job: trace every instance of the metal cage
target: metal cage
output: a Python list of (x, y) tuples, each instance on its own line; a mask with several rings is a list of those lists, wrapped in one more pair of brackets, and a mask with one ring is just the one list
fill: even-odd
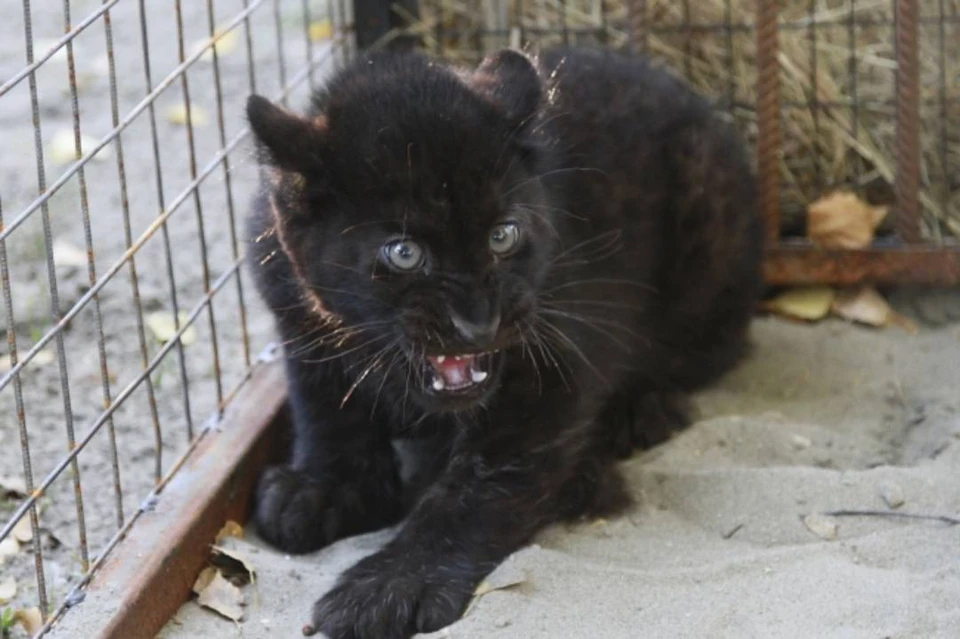
[(242, 108), (249, 93), (300, 105), (328, 68), (353, 50), (345, 29), (352, 7), (333, 0), (218, 0), (160, 3), (132, 0), (23, 2), (0, 8), (0, 275), (0, 532), (2, 575), (18, 593), (0, 608), (22, 610), (41, 635), (84, 596), (83, 589), (118, 544), (160, 503), (172, 478), (216, 430), (268, 353), (271, 328), (265, 313), (254, 313), (243, 267), (242, 219), (256, 184), (256, 165)]

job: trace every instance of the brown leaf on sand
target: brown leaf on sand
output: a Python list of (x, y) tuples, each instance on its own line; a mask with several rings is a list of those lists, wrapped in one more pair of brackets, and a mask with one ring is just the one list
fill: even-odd
[(243, 527), (237, 522), (232, 520), (228, 520), (218, 533), (215, 539), (215, 543), (219, 544), (225, 538), (231, 537), (239, 539), (243, 539), (244, 535)]
[(32, 637), (38, 634), (43, 625), (43, 618), (39, 609), (35, 607), (18, 610), (14, 613), (14, 620), (21, 625), (28, 635)]
[(523, 570), (518, 568), (514, 565), (505, 563), (503, 564), (476, 587), (473, 597), (463, 614), (464, 618), (482, 597), (494, 591), (510, 589), (526, 582), (526, 575)]
[(886, 300), (873, 288), (864, 286), (859, 288), (843, 290), (837, 292), (830, 309), (837, 315), (848, 320), (878, 327), (886, 326), (889, 322), (893, 312)]
[(210, 561), (230, 581), (236, 585), (241, 586), (251, 582), (255, 576), (255, 570), (246, 555), (239, 551), (218, 546), (213, 546)]
[(874, 288), (864, 286), (859, 288), (837, 291), (831, 307), (833, 313), (847, 320), (878, 327), (890, 325), (898, 326), (911, 333), (917, 332), (916, 326), (912, 321), (893, 310), (884, 298)]
[(202, 606), (210, 609), (233, 621), (240, 621), (243, 617), (244, 598), (242, 592), (225, 578), (218, 570), (208, 567), (203, 571), (193, 587), (194, 591), (198, 593), (198, 603)]
[(825, 286), (813, 286), (790, 289), (763, 303), (762, 307), (766, 310), (787, 317), (810, 321), (814, 321), (824, 318), (830, 311), (831, 305), (834, 299), (834, 292), (832, 288)]
[(868, 246), (874, 238), (876, 229), (887, 214), (887, 207), (871, 206), (851, 192), (835, 191), (825, 196), (808, 206), (807, 217), (807, 235), (812, 242), (824, 248), (839, 249), (856, 249)]
[(198, 595), (211, 583), (214, 577), (218, 572), (216, 568), (207, 565), (201, 572), (192, 587), (193, 592)]

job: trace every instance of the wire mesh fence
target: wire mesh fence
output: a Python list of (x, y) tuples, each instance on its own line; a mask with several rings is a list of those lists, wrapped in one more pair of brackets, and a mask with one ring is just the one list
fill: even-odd
[(242, 220), (256, 181), (256, 164), (242, 110), (248, 93), (258, 93), (298, 106), (331, 65), (351, 51), (342, 30), (332, 27), (348, 23), (350, 5), (334, 0), (215, 0), (163, 3), (131, 0), (24, 2), (0, 7), (0, 290), (0, 417), (0, 581), (5, 583), (3, 606), (11, 610), (38, 609), (44, 630), (81, 597), (84, 585), (131, 526), (161, 498), (163, 488), (239, 392), (270, 340), (270, 326), (247, 287), (243, 270)]

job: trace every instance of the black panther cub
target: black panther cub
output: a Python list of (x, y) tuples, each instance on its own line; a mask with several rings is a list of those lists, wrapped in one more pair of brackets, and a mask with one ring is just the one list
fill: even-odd
[(401, 523), (396, 539), (346, 572), (333, 590), (317, 602), (307, 632), (321, 631), (333, 639), (393, 639), (438, 629), (458, 619), (480, 579), (552, 522), (617, 512), (630, 503), (614, 459), (664, 439), (683, 420), (682, 395), (718, 377), (740, 358), (760, 282), (761, 233), (748, 154), (732, 128), (686, 85), (643, 60), (601, 51), (568, 49), (531, 57), (511, 51), (496, 53), (471, 72), (413, 54), (381, 54), (360, 58), (332, 77), (306, 116), (295, 115), (253, 95), (247, 115), (262, 152), (264, 187), (253, 208), (252, 261), (260, 291), (274, 313), (285, 348), (296, 441), (289, 464), (267, 470), (258, 487), (256, 518), (263, 537), (287, 552), (313, 551), (343, 537)]

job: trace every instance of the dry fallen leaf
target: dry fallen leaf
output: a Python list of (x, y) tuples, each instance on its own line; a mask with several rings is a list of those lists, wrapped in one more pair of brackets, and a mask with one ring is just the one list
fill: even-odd
[(27, 494), (27, 489), (25, 481), (21, 477), (7, 476), (0, 476), (0, 499), (11, 499), (24, 498)]
[(45, 366), (54, 362), (56, 358), (53, 349), (47, 348), (39, 351), (30, 362), (35, 366)]
[(74, 245), (65, 239), (59, 238), (54, 241), (52, 249), (55, 265), (63, 267), (81, 267), (88, 265), (88, 256), (86, 251)]
[(838, 291), (833, 301), (831, 309), (833, 313), (847, 320), (878, 327), (890, 325), (898, 326), (911, 333), (917, 332), (917, 327), (910, 319), (903, 316), (892, 309), (887, 302), (875, 289), (865, 286), (860, 288)]
[(920, 331), (918, 325), (911, 319), (901, 314), (894, 312), (890, 318), (890, 324), (898, 327), (910, 334), (916, 334)]
[(255, 570), (246, 555), (241, 552), (219, 546), (212, 546), (210, 562), (221, 571), (223, 575), (236, 585), (240, 586), (245, 585), (255, 578)]
[[(33, 538), (33, 532), (29, 512), (20, 519), (14, 527), (12, 533), (13, 538), (22, 543), (29, 543)], [(39, 506), (37, 510), (38, 518), (40, 514)]]
[(523, 570), (509, 563), (504, 563), (499, 567), (476, 587), (474, 595), (463, 614), (464, 618), (482, 597), (494, 591), (508, 589), (520, 585), (526, 581), (526, 575)]
[(208, 565), (201, 572), (192, 587), (193, 592), (198, 595), (210, 584), (217, 573), (217, 569)]
[[(176, 325), (172, 313), (165, 311), (156, 311), (147, 315), (145, 319), (148, 327), (151, 331), (156, 339), (162, 343), (168, 342), (173, 339), (177, 332)], [(191, 324), (183, 333), (181, 337), (181, 342), (184, 346), (188, 346), (196, 341), (197, 336), (195, 328)], [(188, 315), (181, 311), (178, 316), (181, 328), (188, 321)]]
[(239, 539), (243, 539), (244, 534), (243, 527), (237, 522), (232, 520), (228, 520), (218, 533), (215, 539), (215, 543), (219, 544), (220, 541), (226, 538), (231, 537)]
[(763, 309), (788, 317), (810, 321), (822, 319), (829, 313), (835, 295), (832, 288), (825, 286), (814, 286), (788, 290), (763, 303)]
[(845, 319), (874, 326), (886, 326), (889, 322), (893, 312), (886, 300), (874, 289), (864, 286), (854, 289), (842, 290), (837, 292), (832, 303), (831, 310), (837, 315)]
[[(194, 586), (195, 592), (201, 579), (205, 579), (205, 573), (210, 580), (200, 588), (198, 596), (198, 603), (234, 621), (240, 621), (243, 617), (244, 598), (242, 592), (225, 578), (220, 572), (214, 569), (206, 568)], [(209, 570), (213, 570), (212, 577), (209, 577)]]
[(833, 540), (837, 538), (838, 532), (838, 527), (836, 522), (822, 515), (816, 514), (804, 516), (803, 521), (804, 525), (813, 533), (822, 539), (827, 540)]
[(9, 537), (0, 541), (0, 565), (2, 565), (7, 557), (14, 556), (20, 552), (20, 544), (14, 537)]
[(202, 49), (204, 50), (199, 59), (205, 62), (213, 62), (213, 48), (215, 47), (218, 58), (228, 55), (236, 49), (238, 44), (238, 36), (235, 29), (227, 32), (217, 31), (214, 35), (215, 43), (212, 48), (207, 46), (210, 42), (210, 38), (205, 38), (196, 42), (191, 49), (191, 55), (195, 54)]
[[(91, 136), (81, 135), (81, 154), (77, 154), (73, 129), (63, 129), (54, 134), (48, 149), (50, 160), (59, 166), (79, 159), (84, 153), (98, 144), (101, 140)], [(92, 161), (106, 161), (113, 155), (109, 145), (106, 145), (92, 157)]]
[(19, 610), (14, 613), (14, 618), (27, 633), (31, 637), (37, 634), (43, 626), (43, 618), (38, 607), (33, 607)]
[(848, 249), (856, 249), (868, 246), (872, 241), (877, 227), (887, 214), (887, 208), (869, 205), (852, 192), (836, 191), (825, 196), (808, 206), (807, 217), (807, 235), (813, 243), (825, 248)]
[(10, 577), (0, 583), (0, 604), (5, 604), (12, 600), (16, 595), (18, 591), (17, 583), (13, 577)]
[[(186, 125), (188, 110), (184, 104), (176, 104), (167, 109), (166, 114), (166, 118), (170, 123), (180, 125)], [(206, 111), (197, 105), (191, 105), (189, 112), (192, 126), (205, 126), (208, 121)]]
[(311, 41), (316, 42), (326, 40), (331, 38), (333, 33), (332, 25), (329, 19), (315, 21), (310, 23), (309, 28), (309, 37)]

